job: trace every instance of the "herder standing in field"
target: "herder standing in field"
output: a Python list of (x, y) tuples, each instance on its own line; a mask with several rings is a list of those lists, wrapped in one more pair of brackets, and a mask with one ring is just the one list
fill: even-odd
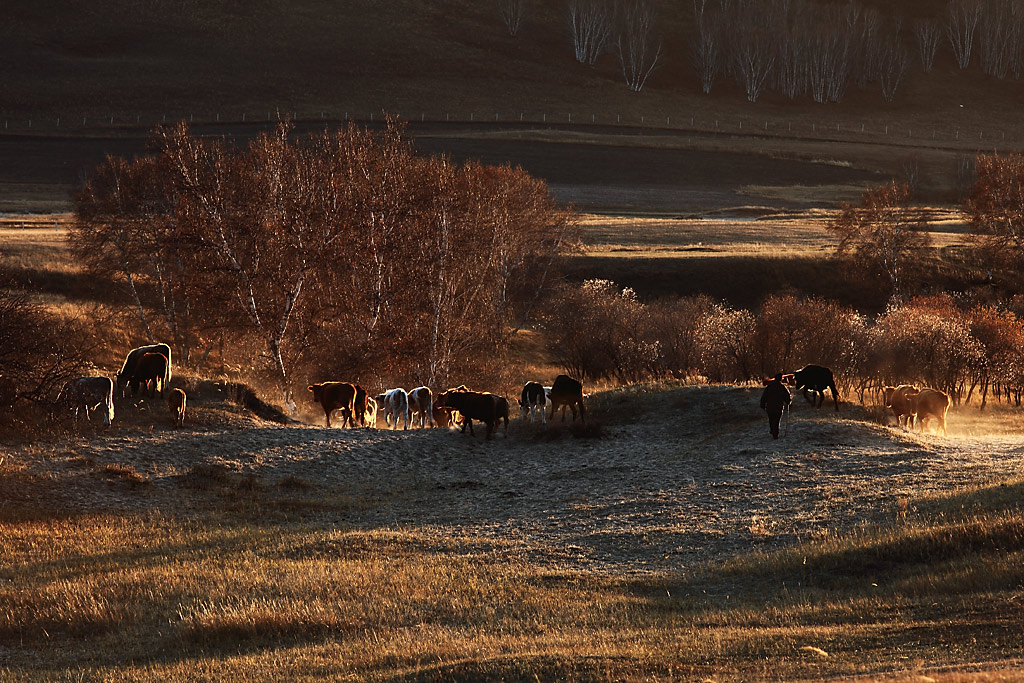
[(782, 374), (778, 372), (773, 379), (767, 381), (760, 400), (760, 405), (762, 409), (767, 411), (768, 415), (770, 430), (773, 439), (778, 439), (780, 422), (784, 411), (790, 404), (792, 400), (790, 392), (782, 383)]

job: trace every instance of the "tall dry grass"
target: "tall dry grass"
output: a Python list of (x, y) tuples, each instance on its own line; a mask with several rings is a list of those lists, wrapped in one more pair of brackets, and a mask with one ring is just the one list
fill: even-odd
[(7, 676), (35, 678), (78, 676), (120, 680), (318, 678), (465, 680), (587, 680), (659, 678), (772, 679), (812, 678), (920, 669), (950, 661), (978, 661), (1013, 657), (1022, 620), (1013, 605), (1023, 577), (1024, 517), (1020, 508), (1021, 481), (999, 486), (909, 503), (909, 515), (890, 510), (889, 520), (845, 536), (831, 535), (771, 555), (753, 554), (687, 574), (616, 577), (543, 569), (499, 539), (466, 538), (433, 528), (325, 529), (315, 523), (245, 524), (212, 515), (192, 521), (157, 514), (125, 517), (99, 516), (3, 524), (0, 532), (0, 633)]

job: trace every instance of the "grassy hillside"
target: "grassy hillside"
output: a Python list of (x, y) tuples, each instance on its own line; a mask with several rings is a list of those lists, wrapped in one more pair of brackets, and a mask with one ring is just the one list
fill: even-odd
[[(495, 3), (460, 0), (390, 1), (257, 0), (239, 5), (225, 0), (138, 0), (134, 2), (49, 0), (37, 3), (14, 3), (0, 28), (0, 61), (6, 65), (0, 114), (19, 126), (35, 116), (34, 132), (62, 117), (63, 125), (116, 117), (121, 123), (150, 122), (163, 116), (229, 120), (266, 115), (268, 111), (294, 112), (301, 118), (365, 116), (383, 109), (427, 118), (515, 116), (596, 117), (635, 123), (671, 117), (731, 121), (743, 116), (850, 128), (900, 122), (922, 131), (957, 126), (1002, 134), (1016, 129), (1022, 83), (982, 77), (976, 65), (961, 73), (945, 45), (931, 74), (924, 74), (915, 62), (893, 104), (885, 103), (876, 88), (862, 93), (852, 87), (840, 105), (814, 105), (807, 97), (793, 102), (769, 93), (752, 106), (735, 84), (722, 77), (710, 98), (701, 94), (689, 60), (690, 3), (662, 3), (659, 22), (665, 45), (663, 62), (640, 95), (626, 90), (614, 55), (605, 54), (593, 69), (575, 63), (566, 31), (563, 0), (529, 1), (523, 27), (515, 38), (509, 36), (499, 19)], [(939, 2), (878, 3), (882, 11), (905, 15), (903, 41), (913, 50), (909, 18), (941, 11)]]

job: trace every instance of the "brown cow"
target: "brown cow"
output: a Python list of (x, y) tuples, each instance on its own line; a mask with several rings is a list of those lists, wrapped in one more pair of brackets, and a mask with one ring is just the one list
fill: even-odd
[(171, 372), (172, 358), (170, 346), (162, 343), (133, 348), (126, 357), (121, 369), (116, 373), (116, 386), (122, 397), (129, 382), (136, 372), (139, 362), (145, 354), (150, 352), (162, 354), (167, 358), (166, 370), (163, 377), (164, 386), (171, 381)]
[(179, 388), (175, 388), (170, 392), (168, 400), (169, 407), (174, 418), (174, 425), (176, 428), (184, 426), (187, 398), (185, 392)]
[(500, 398), (504, 403), (504, 415), (507, 437), (508, 409), (508, 403), (501, 397), (489, 393), (471, 391), (462, 386), (447, 391), (437, 395), (435, 399), (435, 405), (442, 407), (449, 407), (459, 412), (463, 418), (462, 433), (469, 427), (471, 435), (475, 435), (472, 425), (472, 420), (477, 419), (486, 425), (486, 438), (490, 439), (495, 429), (496, 423), (501, 417)]
[(140, 359), (127, 383), (131, 386), (132, 396), (136, 394), (140, 384), (144, 384), (149, 390), (150, 397), (154, 397), (158, 390), (163, 398), (165, 386), (164, 382), (168, 372), (167, 368), (169, 361), (162, 353), (147, 352)]
[(566, 375), (558, 375), (552, 386), (549, 397), (552, 407), (549, 419), (553, 420), (557, 409), (561, 407), (562, 422), (565, 422), (565, 407), (568, 406), (572, 410), (573, 422), (576, 418), (578, 405), (581, 420), (585, 423), (584, 393), (582, 383), (575, 379)]
[(890, 408), (897, 420), (899, 426), (910, 426), (909, 423), (912, 418), (912, 397), (921, 390), (916, 386), (903, 384), (895, 387), (887, 386), (883, 387), (884, 397), (884, 403), (885, 407)]
[(436, 428), (449, 428), (456, 425), (460, 422), (461, 418), (458, 411), (448, 406), (438, 406), (435, 401), (432, 410), (433, 421)]
[(330, 381), (308, 386), (307, 389), (312, 392), (314, 402), (320, 403), (324, 410), (327, 428), (331, 426), (330, 417), (335, 410), (341, 410), (343, 418), (342, 428), (355, 423), (353, 413), (356, 395), (356, 387), (350, 383)]
[(911, 404), (914, 422), (922, 432), (926, 428), (928, 419), (936, 419), (943, 435), (946, 435), (946, 415), (951, 403), (950, 397), (942, 391), (925, 388), (911, 397)]
[[(371, 400), (365, 388), (358, 384), (354, 384), (355, 390), (356, 391), (353, 406), (353, 410), (356, 420), (362, 426), (367, 426), (367, 418), (369, 411), (369, 406), (368, 401)], [(373, 414), (375, 420), (376, 410), (376, 406), (374, 406)]]

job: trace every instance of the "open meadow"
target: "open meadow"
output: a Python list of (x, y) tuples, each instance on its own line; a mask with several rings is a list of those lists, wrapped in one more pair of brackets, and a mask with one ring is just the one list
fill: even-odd
[[(797, 397), (781, 440), (770, 441), (756, 387), (659, 383), (624, 388), (598, 387), (588, 398), (590, 425), (528, 424), (517, 417), (490, 441), (449, 430), (325, 429), (317, 405), (302, 401), (298, 423), (253, 404), (231, 377), (184, 368), (172, 382), (191, 396), (186, 427), (176, 431), (162, 399), (117, 400), (114, 425), (74, 425), (60, 417), (47, 434), (6, 438), (1, 454), (0, 624), (3, 678), (137, 680), (254, 678), (397, 680), (780, 680), (837, 678), (958, 681), (1019, 679), (1024, 519), (1020, 508), (1024, 418), (1016, 407), (964, 405), (950, 411), (948, 436), (913, 433), (889, 423), (874, 397), (846, 396), (840, 411), (813, 408)], [(766, 261), (816, 257), (829, 248), (822, 212), (706, 219), (584, 215), (582, 259), (713, 261), (731, 257)], [(4, 262), (52, 310), (78, 315), (104, 294), (88, 288), (62, 240), (68, 216), (9, 216), (0, 230)], [(956, 244), (963, 228), (952, 215), (935, 227), (936, 251)], [(558, 371), (535, 349), (526, 372), (544, 378)], [(111, 373), (121, 359), (112, 347), (97, 356), (101, 372)]]
[[(0, 416), (0, 681), (835, 681), (1024, 681), (1024, 414), (1009, 382), (1024, 344), (1019, 272), (981, 261), (960, 208), (978, 177), (977, 155), (1022, 150), (1023, 42), (1019, 12), (1002, 23), (995, 0), (963, 6), (986, 7), (973, 60), (959, 64), (946, 2), (662, 2), (656, 17), (658, 61), (641, 88), (626, 87), (624, 62), (609, 43), (586, 64), (569, 40), (569, 7), (654, 6), (644, 3), (411, 1), (44, 0), (8, 4), (0, 29), (0, 343), (10, 369), (30, 345), (82, 352), (73, 371), (111, 377), (152, 329), (177, 331), (173, 387), (188, 393), (185, 425), (176, 428), (165, 397), (115, 395), (113, 423), (73, 421), (51, 395), (11, 399), (11, 371), (0, 377), (0, 403), (29, 407)], [(772, 441), (756, 382), (709, 383), (692, 357), (632, 380), (618, 367), (587, 384), (587, 423), (513, 419), (490, 439), (456, 429), (328, 428), (305, 386), (326, 379), (421, 382), (404, 330), (433, 328), (435, 347), (474, 361), (487, 389), (515, 401), (525, 380), (551, 381), (571, 363), (552, 340), (588, 321), (585, 362), (617, 324), (616, 352), (631, 360), (657, 354), (700, 326), (712, 342), (733, 340), (727, 322), (753, 329), (764, 307), (790, 328), (786, 355), (806, 338), (856, 366), (867, 326), (892, 308), (888, 283), (834, 255), (838, 237), (827, 229), (843, 205), (892, 180), (912, 188), (914, 210), (928, 216), (929, 245), (914, 249), (902, 277), (906, 293), (926, 300), (887, 319), (889, 340), (914, 325), (976, 346), (942, 350), (990, 360), (963, 319), (956, 338), (945, 315), (970, 307), (991, 334), (1021, 330), (999, 367), (984, 375), (987, 405), (971, 390), (949, 411), (946, 434), (900, 427), (881, 403), (882, 371), (864, 362), (858, 378), (837, 376), (843, 401), (815, 409), (798, 394)], [(538, 292), (519, 320), (505, 298), (459, 287), (526, 225), (539, 227), (525, 262)], [(739, 51), (773, 30), (801, 83), (789, 94), (781, 68), (756, 97), (737, 67)], [(245, 267), (197, 248), (228, 222), (253, 244), (251, 271), (267, 278), (260, 310), (235, 288)], [(811, 62), (790, 49), (820, 35), (849, 51), (833, 97), (812, 90)], [(383, 139), (400, 130), (406, 148), (326, 135), (353, 123)], [(282, 409), (285, 328), (292, 345), (296, 411)], [(727, 37), (715, 78), (697, 64), (707, 36)], [(606, 280), (604, 319), (578, 304), (589, 280)], [(66, 238), (83, 206), (95, 232), (76, 257)], [(332, 243), (306, 272), (305, 251), (272, 239), (294, 228), (302, 247)], [(492, 242), (469, 230), (449, 243), (449, 207), (455, 227), (505, 226)], [(1019, 42), (1000, 76), (989, 68), (1001, 37)], [(54, 323), (51, 329), (7, 326), (21, 309)], [(511, 31), (497, 9), (527, 7), (521, 27)], [(477, 329), (500, 330), (480, 345), (459, 347)], [(179, 121), (178, 152), (219, 148), (223, 156), (168, 152)], [(302, 293), (306, 316), (279, 316)], [(418, 299), (425, 269), (442, 284)], [(925, 68), (924, 25), (938, 42)], [(262, 363), (276, 351), (282, 383)], [(332, 335), (373, 341), (342, 349)], [(503, 361), (472, 353), (502, 345)], [(241, 212), (208, 210), (210, 196)], [(479, 327), (457, 325), (480, 308)], [(89, 178), (100, 190), (75, 198)], [(500, 265), (518, 276), (515, 253)]]

